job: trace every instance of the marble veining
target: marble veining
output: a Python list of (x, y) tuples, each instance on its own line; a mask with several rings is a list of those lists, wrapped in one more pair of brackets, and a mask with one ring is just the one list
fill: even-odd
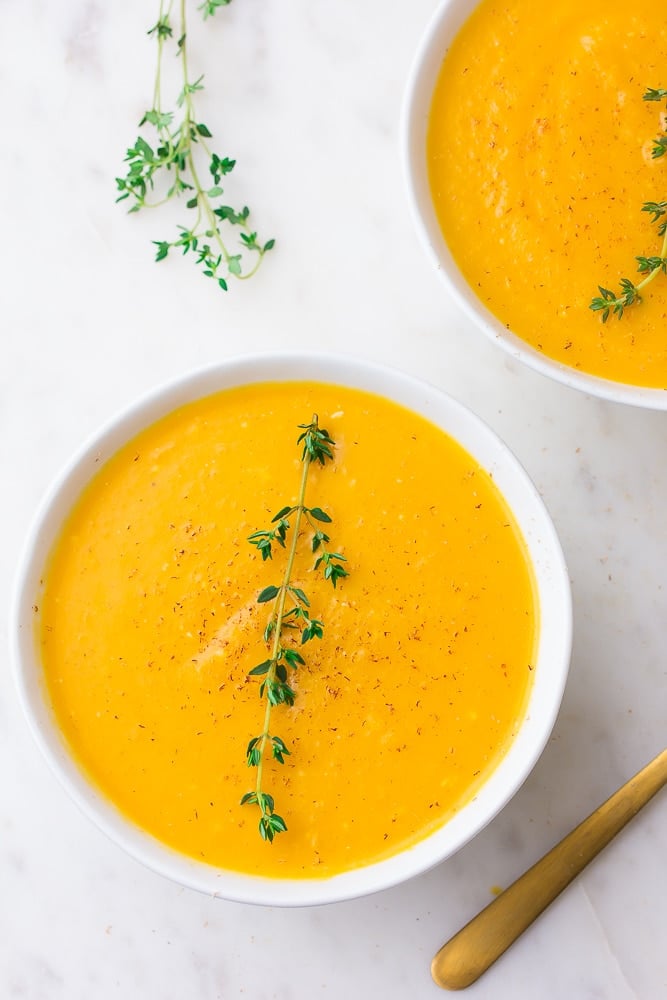
[[(419, 38), (435, 6), (434, 0), (391, 6), (376, 0), (320, 5), (304, 0), (237, 0), (205, 25), (193, 22), (193, 61), (207, 77), (202, 112), (223, 152), (239, 160), (229, 187), (230, 201), (250, 204), (260, 234), (277, 237), (276, 249), (255, 278), (224, 296), (179, 259), (155, 266), (151, 243), (183, 215), (130, 217), (115, 202), (115, 176), (149, 99), (154, 57), (146, 32), (158, 16), (156, 2), (72, 0), (68, 5), (1, 0), (3, 104), (0, 434), (3, 557), (0, 563), (0, 599), (7, 612), (19, 553), (38, 502), (58, 469), (85, 438), (129, 401), (179, 373), (222, 358), (282, 347), (336, 349), (390, 363), (442, 386), (489, 421), (523, 462), (551, 510), (568, 562), (576, 605), (571, 676), (554, 733), (534, 771), (506, 809), (455, 857), (403, 886), (345, 904), (283, 912), (211, 899), (170, 884), (127, 857), (78, 813), (43, 763), (20, 712), (8, 665), (8, 617), (0, 625), (5, 667), (0, 676), (0, 997), (36, 1000), (108, 1000), (112, 998), (299, 1000), (337, 996), (424, 1000), (439, 995), (429, 976), (429, 959), (442, 942), (608, 795), (664, 745), (666, 725), (667, 417), (597, 401), (526, 370), (481, 336), (448, 298), (412, 231), (397, 144), (402, 91)], [(499, 963), (467, 993), (474, 1000), (655, 1000), (667, 996), (667, 871), (664, 860), (667, 795), (653, 802)]]

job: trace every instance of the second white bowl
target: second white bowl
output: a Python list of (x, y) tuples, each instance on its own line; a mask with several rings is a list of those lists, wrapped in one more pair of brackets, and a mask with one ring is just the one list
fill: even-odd
[(480, 0), (443, 0), (426, 28), (414, 59), (407, 83), (402, 113), (401, 146), (409, 203), (419, 236), (430, 260), (440, 275), (447, 289), (465, 313), (482, 332), (517, 360), (533, 369), (566, 385), (597, 397), (651, 409), (667, 410), (667, 390), (643, 387), (609, 380), (579, 371), (548, 357), (506, 328), (484, 305), (463, 276), (442, 234), (436, 215), (430, 190), (426, 152), (429, 115), (437, 77), (447, 52), (462, 25), (479, 4)]

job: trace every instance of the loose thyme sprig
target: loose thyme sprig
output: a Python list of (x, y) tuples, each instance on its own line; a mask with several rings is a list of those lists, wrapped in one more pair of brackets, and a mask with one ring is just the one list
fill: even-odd
[[(658, 234), (663, 240), (659, 256), (637, 256), (638, 272), (645, 276), (638, 284), (627, 278), (620, 278), (620, 293), (598, 285), (600, 295), (592, 299), (589, 307), (592, 311), (601, 313), (602, 322), (606, 322), (610, 315), (615, 315), (620, 319), (623, 315), (625, 309), (642, 301), (641, 291), (660, 273), (667, 274), (667, 218), (667, 201), (660, 202), (645, 202), (641, 210), (651, 214), (653, 223), (660, 222), (657, 229)], [(663, 128), (663, 134), (653, 140), (652, 158), (658, 159), (667, 153), (667, 129)], [(644, 101), (661, 101), (667, 99), (667, 89), (659, 89), (649, 88), (643, 95)]]
[(305, 507), (306, 484), (311, 463), (318, 462), (323, 465), (332, 460), (335, 442), (324, 428), (319, 428), (317, 413), (310, 424), (298, 425), (301, 432), (296, 443), (303, 445), (301, 457), (303, 464), (298, 500), (295, 505), (281, 507), (270, 523), (276, 527), (252, 533), (247, 540), (261, 553), (263, 561), (272, 559), (274, 543), (286, 550), (288, 532), (292, 532), (282, 584), (266, 586), (257, 597), (258, 603), (273, 603), (273, 609), (263, 635), (264, 641), (271, 644), (270, 656), (251, 670), (249, 675), (263, 678), (259, 687), (259, 696), (267, 698), (262, 732), (250, 740), (246, 752), (247, 765), (257, 769), (255, 788), (242, 797), (241, 804), (256, 804), (260, 809), (259, 832), (264, 840), (272, 842), (276, 834), (287, 831), (284, 818), (276, 813), (274, 798), (262, 788), (264, 758), (267, 752), (281, 765), (290, 752), (282, 738), (272, 733), (270, 726), (272, 709), (279, 705), (293, 705), (296, 694), (288, 682), (288, 668), (294, 670), (306, 662), (295, 645), (285, 645), (283, 634), (290, 630), (300, 631), (300, 646), (315, 638), (323, 638), (323, 622), (311, 616), (309, 599), (304, 591), (291, 583), (293, 569), (303, 522), (312, 530), (311, 551), (318, 554), (314, 569), (322, 568), (324, 577), (335, 587), (340, 579), (348, 575), (344, 556), (327, 548), (329, 537), (318, 525), (331, 523), (331, 517), (319, 507)]
[[(184, 254), (192, 253), (196, 265), (224, 291), (228, 289), (228, 276), (244, 279), (255, 273), (265, 255), (274, 245), (274, 239), (261, 243), (249, 222), (250, 211), (246, 205), (239, 211), (219, 202), (224, 192), (220, 181), (234, 169), (236, 161), (213, 152), (207, 141), (213, 137), (211, 131), (196, 115), (193, 95), (203, 90), (203, 75), (192, 80), (188, 66), (186, 19), (186, 0), (181, 0), (176, 48), (182, 72), (182, 88), (176, 102), (181, 112), (180, 121), (176, 122), (174, 112), (163, 110), (162, 72), (165, 47), (173, 38), (171, 15), (171, 0), (161, 0), (158, 21), (147, 33), (157, 39), (157, 64), (152, 105), (140, 121), (139, 126), (152, 125), (156, 134), (155, 147), (140, 135), (127, 151), (125, 162), (129, 164), (126, 176), (115, 178), (119, 193), (117, 201), (131, 199), (130, 213), (146, 207), (156, 207), (183, 194), (187, 195), (186, 207), (195, 212), (193, 224), (179, 227), (180, 234), (176, 239), (153, 241), (157, 249), (155, 261), (164, 260), (172, 249), (179, 249)], [(232, 253), (223, 237), (223, 228), (239, 227), (240, 252)], [(199, 8), (205, 19), (232, 0), (206, 0)], [(161, 197), (150, 201), (157, 179), (162, 179), (166, 189)], [(202, 161), (211, 178), (207, 180), (200, 175)]]

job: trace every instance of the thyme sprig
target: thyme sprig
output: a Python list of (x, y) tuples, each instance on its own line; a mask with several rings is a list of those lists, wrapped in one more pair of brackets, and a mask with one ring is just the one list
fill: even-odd
[[(651, 214), (651, 223), (659, 223), (656, 234), (663, 239), (659, 255), (636, 257), (638, 273), (644, 276), (639, 283), (625, 277), (620, 279), (620, 288), (618, 292), (599, 285), (600, 295), (593, 298), (589, 307), (593, 312), (599, 312), (603, 323), (612, 315), (622, 318), (625, 309), (642, 301), (642, 293), (648, 284), (653, 281), (658, 274), (667, 274), (667, 201), (655, 202), (648, 201), (643, 204), (642, 211)], [(653, 159), (659, 158), (667, 153), (667, 128), (665, 124), (667, 114), (663, 112), (662, 119), (663, 123), (662, 134), (654, 139), (651, 154)], [(667, 89), (650, 88), (643, 94), (643, 100), (652, 102), (667, 100)]]
[[(306, 486), (310, 467), (313, 461), (323, 465), (333, 460), (335, 442), (324, 428), (319, 427), (318, 416), (314, 414), (310, 423), (299, 425), (300, 434), (296, 443), (302, 446), (301, 458), (303, 465), (297, 504), (284, 506), (272, 517), (271, 528), (254, 532), (247, 540), (261, 553), (263, 561), (272, 560), (275, 545), (287, 550), (287, 559), (281, 584), (264, 587), (256, 599), (259, 604), (274, 604), (263, 634), (264, 641), (270, 645), (270, 655), (249, 672), (249, 676), (262, 678), (258, 694), (266, 700), (262, 732), (249, 741), (246, 751), (247, 765), (256, 768), (255, 788), (242, 797), (241, 804), (256, 804), (260, 810), (259, 833), (264, 840), (272, 842), (276, 834), (287, 831), (285, 820), (276, 812), (273, 796), (263, 790), (263, 765), (267, 754), (282, 765), (290, 751), (283, 739), (271, 730), (272, 709), (278, 705), (294, 705), (295, 692), (288, 682), (288, 672), (306, 664), (293, 638), (291, 645), (285, 642), (289, 631), (300, 631), (300, 647), (315, 638), (322, 639), (324, 626), (322, 621), (312, 616), (309, 599), (304, 590), (291, 582), (303, 523), (310, 529), (310, 547), (312, 553), (317, 553), (313, 568), (322, 570), (324, 577), (336, 588), (338, 581), (348, 575), (345, 556), (328, 548), (329, 537), (319, 525), (332, 523), (331, 517), (319, 507), (306, 507), (305, 502)], [(286, 542), (291, 531), (288, 550)]]
[[(160, 0), (159, 19), (147, 33), (157, 40), (157, 64), (151, 108), (143, 115), (138, 127), (152, 126), (155, 136), (152, 145), (141, 134), (126, 152), (127, 174), (116, 178), (118, 202), (130, 199), (130, 213), (161, 205), (182, 195), (187, 196), (186, 207), (195, 213), (191, 224), (178, 226), (179, 234), (174, 240), (154, 240), (156, 262), (165, 259), (173, 249), (190, 255), (205, 277), (214, 279), (222, 290), (228, 291), (228, 277), (246, 279), (256, 272), (264, 256), (274, 245), (274, 239), (262, 243), (249, 222), (250, 211), (247, 205), (238, 210), (220, 202), (224, 192), (220, 182), (234, 170), (236, 161), (213, 151), (209, 143), (213, 133), (196, 115), (194, 95), (203, 90), (203, 75), (192, 78), (188, 65), (186, 0), (179, 0), (179, 21), (175, 45), (181, 68), (182, 86), (176, 102), (181, 117), (177, 120), (175, 112), (164, 110), (162, 87), (163, 59), (166, 46), (175, 39), (170, 0)], [(214, 15), (219, 8), (228, 5), (232, 0), (206, 0), (199, 8), (205, 19)], [(237, 252), (232, 252), (222, 232), (237, 227), (240, 240)], [(157, 180), (163, 181), (163, 193), (153, 198)]]

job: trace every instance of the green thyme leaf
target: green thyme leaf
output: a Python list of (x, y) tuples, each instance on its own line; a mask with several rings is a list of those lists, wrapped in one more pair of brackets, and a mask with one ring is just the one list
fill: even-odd
[(280, 588), (270, 585), (263, 589), (257, 597), (257, 603), (265, 603), (274, 599), (280, 591)]

